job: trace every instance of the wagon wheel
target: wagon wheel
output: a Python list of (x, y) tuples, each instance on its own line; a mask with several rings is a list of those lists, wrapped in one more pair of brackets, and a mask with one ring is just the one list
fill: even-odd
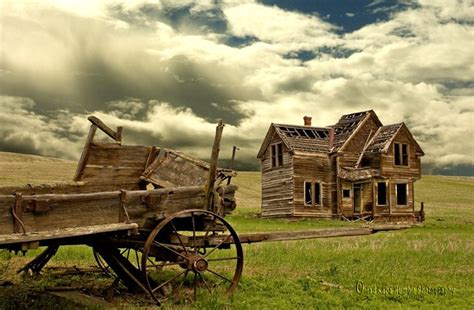
[(143, 250), (141, 271), (149, 291), (157, 302), (167, 298), (171, 295), (175, 298), (182, 294), (189, 295), (195, 300), (198, 294), (213, 294), (223, 290), (227, 295), (231, 295), (237, 287), (243, 268), (243, 249), (237, 234), (227, 221), (217, 214), (207, 211), (195, 209), (178, 212), (161, 221), (153, 230), (148, 237)]
[[(133, 248), (120, 248), (120, 255), (124, 256), (128, 260), (132, 263), (133, 266), (140, 270), (141, 266), (141, 256), (142, 256), (141, 252)], [(105, 275), (112, 277), (118, 277), (115, 273), (105, 260), (102, 257), (94, 247), (93, 250), (93, 255), (96, 262), (99, 267)]]

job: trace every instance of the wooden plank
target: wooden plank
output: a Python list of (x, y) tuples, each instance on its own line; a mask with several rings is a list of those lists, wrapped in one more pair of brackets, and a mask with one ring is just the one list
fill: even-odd
[(74, 181), (78, 181), (81, 180), (82, 175), (88, 159), (90, 154), (90, 147), (92, 143), (97, 129), (96, 125), (92, 124), (89, 131), (88, 136), (87, 136), (84, 148), (81, 154), (80, 160), (79, 160), (75, 175), (73, 179)]
[(139, 183), (140, 179), (140, 176), (143, 170), (142, 168), (114, 167), (105, 167), (91, 166), (87, 166), (83, 173), (82, 180), (90, 182), (109, 182), (113, 183), (118, 182), (126, 182), (126, 181)]
[(120, 145), (112, 143), (104, 144), (97, 144), (93, 143), (90, 148), (90, 155), (86, 165), (99, 166), (131, 167), (141, 168), (143, 170), (146, 168), (146, 163), (151, 151), (151, 147), (136, 145)]
[(113, 223), (115, 224), (85, 226), (73, 228), (68, 228), (57, 230), (51, 230), (37, 233), (17, 234), (0, 235), (0, 247), (4, 245), (9, 245), (18, 243), (39, 241), (44, 240), (50, 240), (54, 239), (63, 238), (83, 236), (96, 234), (103, 233), (121, 231), (128, 230), (132, 230), (138, 228), (138, 225), (135, 223)]
[(122, 135), (122, 128), (120, 127), (117, 128), (117, 131), (112, 130), (111, 128), (106, 125), (98, 118), (94, 116), (89, 116), (88, 119), (89, 121), (100, 129), (110, 137), (116, 141), (121, 143)]

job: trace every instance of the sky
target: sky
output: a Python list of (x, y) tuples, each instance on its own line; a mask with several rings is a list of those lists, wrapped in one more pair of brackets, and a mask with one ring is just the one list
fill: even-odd
[(373, 109), (384, 124), (405, 122), (427, 155), (422, 158), (424, 173), (474, 175), (474, 141), (473, 137), (474, 101), (474, 2), (443, 0), (394, 1), (388, 0), (353, 1), (319, 0), (212, 1), (206, 0), (103, 1), (69, 0), (0, 0), (0, 151), (27, 153), (73, 159), (79, 158), (89, 126), (87, 115), (95, 115), (112, 127), (124, 125), (124, 142), (174, 148), (203, 159), (209, 159), (216, 123), (221, 118), (226, 123), (220, 157), (229, 159), (233, 144), (238, 146), (238, 168), (251, 169), (260, 166), (255, 156), (271, 123), (303, 124), (303, 115), (312, 116), (314, 127), (335, 124), (342, 114)]

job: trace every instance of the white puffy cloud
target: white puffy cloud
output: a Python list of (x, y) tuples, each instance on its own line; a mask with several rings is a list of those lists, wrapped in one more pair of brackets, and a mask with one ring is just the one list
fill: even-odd
[[(293, 12), (249, 1), (136, 1), (52, 1), (5, 1), (0, 19), (2, 33), (0, 76), (5, 82), (0, 91), (2, 126), (0, 130), (1, 145), (15, 141), (22, 141), (19, 146), (32, 145), (27, 151), (72, 158), (77, 157), (87, 130), (86, 114), (94, 113), (112, 126), (125, 126), (124, 139), (177, 148), (203, 158), (208, 158), (217, 119), (229, 117), (230, 121), (224, 131), (223, 152), (235, 144), (241, 147), (239, 157), (253, 161), (270, 122), (302, 124), (302, 115), (313, 115), (313, 125), (323, 126), (335, 123), (340, 115), (360, 110), (374, 109), (384, 124), (405, 121), (425, 150), (424, 162), (440, 166), (473, 165), (474, 142), (465, 138), (473, 135), (474, 35), (474, 6), (468, 1), (418, 1), (418, 5), (392, 15), (388, 20), (377, 22), (348, 34), (337, 34), (337, 27), (316, 16)], [(208, 16), (221, 19), (227, 28), (222, 32), (192, 28), (195, 24), (175, 24), (165, 18), (164, 11), (187, 8), (191, 17)], [(21, 126), (9, 119), (21, 121), (36, 134), (34, 141), (28, 138)], [(234, 37), (251, 38), (244, 46), (231, 45), (226, 40)], [(311, 51), (317, 56), (307, 62), (297, 58), (298, 52)], [(68, 125), (51, 115), (54, 110), (72, 121)], [(348, 51), (346, 57), (335, 56), (328, 48)], [(14, 79), (17, 87), (9, 87)], [(73, 147), (64, 147), (69, 142)]]

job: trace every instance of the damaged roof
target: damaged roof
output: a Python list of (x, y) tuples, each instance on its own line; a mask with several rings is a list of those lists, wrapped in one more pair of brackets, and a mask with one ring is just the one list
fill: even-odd
[(275, 133), (280, 137), (287, 148), (291, 151), (310, 153), (329, 153), (329, 136), (330, 128), (326, 127), (319, 127), (303, 126), (272, 123), (264, 140), (257, 156), (259, 158), (263, 155), (271, 139)]
[[(370, 118), (374, 121), (379, 128), (375, 133), (365, 151), (366, 154), (382, 152), (386, 152), (388, 147), (402, 127), (405, 127), (417, 147), (419, 154), (424, 154), (421, 148), (413, 137), (404, 123), (400, 123), (383, 126), (373, 110), (367, 110), (341, 116), (337, 123), (333, 125), (325, 127), (319, 127), (279, 124), (272, 123), (258, 153), (257, 158), (261, 158), (272, 138), (274, 134), (278, 135), (289, 150), (294, 151), (308, 153), (329, 153), (339, 151), (344, 145), (357, 131), (366, 120)], [(330, 138), (331, 130), (334, 130), (334, 141), (330, 146)]]
[(335, 131), (335, 138), (333, 147), (334, 147), (333, 151), (339, 150), (344, 144), (352, 135), (356, 130), (364, 121), (368, 115), (372, 115), (373, 118), (380, 127), (382, 124), (378, 118), (373, 110), (369, 110), (360, 112), (343, 115), (336, 124), (332, 126)]
[(382, 152), (387, 153), (388, 149), (395, 137), (402, 128), (405, 128), (407, 132), (412, 140), (417, 150), (420, 155), (424, 155), (423, 151), (406, 126), (404, 122), (398, 123), (383, 126), (379, 128), (369, 143), (365, 151), (366, 156), (371, 153), (380, 153)]

